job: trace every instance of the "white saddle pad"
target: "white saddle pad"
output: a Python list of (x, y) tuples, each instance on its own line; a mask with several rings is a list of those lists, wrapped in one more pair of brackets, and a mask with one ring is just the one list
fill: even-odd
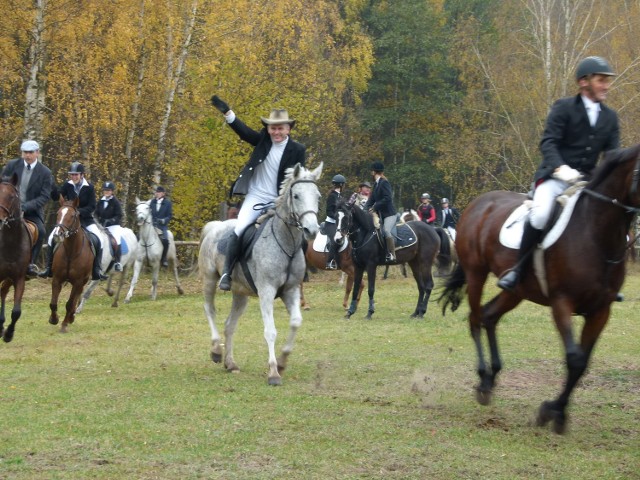
[[(320, 253), (324, 252), (328, 252), (327, 240), (327, 236), (323, 234), (318, 233), (315, 238), (313, 244), (313, 250)], [(338, 251), (341, 252), (347, 248), (348, 242), (344, 241), (340, 246)]]

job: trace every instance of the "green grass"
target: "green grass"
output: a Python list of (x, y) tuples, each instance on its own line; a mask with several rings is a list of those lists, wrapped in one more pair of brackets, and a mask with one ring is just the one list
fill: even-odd
[[(366, 301), (351, 320), (344, 320), (341, 305), (343, 291), (332, 272), (313, 276), (304, 291), (313, 308), (303, 313), (304, 321), (281, 388), (267, 386), (266, 350), (257, 300), (252, 300), (236, 332), (235, 358), (242, 372), (232, 375), (209, 360), (210, 335), (196, 278), (185, 279), (186, 296), (177, 296), (168, 276), (162, 277), (157, 302), (148, 300), (149, 277), (143, 277), (131, 304), (111, 309), (111, 299), (99, 289), (65, 335), (47, 323), (50, 285), (42, 280), (29, 282), (14, 342), (0, 345), (0, 405), (0, 479), (126, 479), (421, 478), (448, 479), (471, 478), (640, 479), (640, 325), (635, 316), (640, 300), (640, 275), (629, 275), (624, 291), (628, 301), (613, 306), (613, 315), (596, 349), (591, 368), (571, 399), (569, 431), (564, 437), (531, 425), (540, 402), (557, 396), (564, 377), (563, 351), (547, 309), (526, 303), (504, 318), (498, 331), (504, 364), (492, 405), (483, 408), (474, 401), (475, 356), (466, 321), (467, 307), (444, 317), (432, 302), (425, 320), (409, 319), (418, 293), (412, 279), (379, 280), (375, 315), (371, 321), (364, 320)], [(280, 347), (287, 330), (287, 314), (279, 301), (276, 311)], [(230, 294), (218, 296), (221, 316), (229, 312)]]

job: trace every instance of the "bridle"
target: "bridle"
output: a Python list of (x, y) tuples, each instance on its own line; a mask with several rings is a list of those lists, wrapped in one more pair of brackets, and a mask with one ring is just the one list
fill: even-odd
[(63, 231), (61, 237), (67, 238), (76, 234), (79, 230), (81, 226), (79, 219), (79, 214), (78, 210), (74, 207), (66, 204), (63, 208), (68, 208), (73, 210), (71, 226), (67, 226), (61, 223), (55, 223), (54, 228), (58, 228)]
[(276, 210), (276, 216), (287, 225), (292, 226), (299, 230), (303, 229), (301, 220), (305, 215), (310, 214), (317, 215), (317, 210), (307, 210), (297, 214), (294, 209), (293, 187), (298, 184), (305, 183), (311, 183), (315, 185), (315, 180), (301, 179), (291, 183), (288, 190), (288, 194), (286, 200), (289, 212), (288, 218), (282, 218)]
[[(604, 201), (613, 205), (624, 209), (628, 213), (633, 213), (635, 214), (640, 213), (640, 208), (627, 205), (619, 201), (618, 199), (610, 197), (585, 187), (582, 191), (595, 198)], [(640, 157), (636, 162), (633, 172), (631, 189), (629, 193), (634, 196), (638, 191), (638, 183), (640, 180)]]
[(0, 210), (4, 210), (7, 214), (7, 217), (0, 220), (0, 230), (2, 230), (6, 225), (9, 229), (11, 227), (10, 223), (16, 221), (20, 216), (19, 192), (16, 186), (9, 182), (3, 181), (1, 184), (10, 186), (13, 189), (14, 193), (11, 197), (11, 201), (8, 207), (0, 203)]

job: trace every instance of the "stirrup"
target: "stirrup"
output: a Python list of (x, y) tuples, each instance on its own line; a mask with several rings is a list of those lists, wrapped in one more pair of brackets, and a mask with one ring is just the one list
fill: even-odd
[(387, 263), (391, 263), (396, 261), (396, 257), (392, 254), (390, 253), (386, 255), (385, 260)]
[(229, 291), (231, 288), (231, 279), (229, 274), (228, 273), (224, 273), (221, 277), (218, 286), (219, 289), (225, 291)]
[(329, 270), (337, 270), (337, 265), (335, 260), (332, 260), (326, 264), (326, 269)]
[(118, 272), (122, 272), (122, 266), (120, 262), (116, 262), (115, 264), (114, 262), (114, 271)]

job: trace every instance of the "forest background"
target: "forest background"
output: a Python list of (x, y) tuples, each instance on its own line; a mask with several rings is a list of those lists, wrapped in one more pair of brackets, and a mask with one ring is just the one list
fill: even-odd
[(21, 141), (27, 137), (40, 141), (44, 161), (61, 184), (72, 161), (83, 161), (98, 193), (106, 180), (115, 181), (118, 196), (130, 214), (137, 198), (148, 199), (157, 183), (166, 186), (174, 203), (173, 231), (182, 239), (196, 238), (205, 222), (220, 217), (219, 208), (250, 150), (225, 124), (223, 118), (208, 102), (213, 93), (223, 98), (250, 127), (261, 129), (260, 118), (276, 107), (287, 108), (297, 124), (291, 136), (307, 145), (309, 166), (325, 163), (321, 190), (327, 191), (334, 173), (347, 176), (349, 190), (368, 178), (372, 160), (384, 161), (398, 208), (415, 207), (422, 192), (449, 197), (459, 209), (479, 194), (494, 188), (526, 192), (540, 159), (538, 144), (546, 115), (555, 98), (576, 94), (575, 67), (588, 54), (607, 57), (617, 74), (607, 103), (620, 113), (623, 146), (635, 144), (640, 136), (639, 73), (640, 59), (640, 0), (289, 0), (285, 2), (253, 0), (0, 0), (0, 153), (3, 163), (18, 156)]

